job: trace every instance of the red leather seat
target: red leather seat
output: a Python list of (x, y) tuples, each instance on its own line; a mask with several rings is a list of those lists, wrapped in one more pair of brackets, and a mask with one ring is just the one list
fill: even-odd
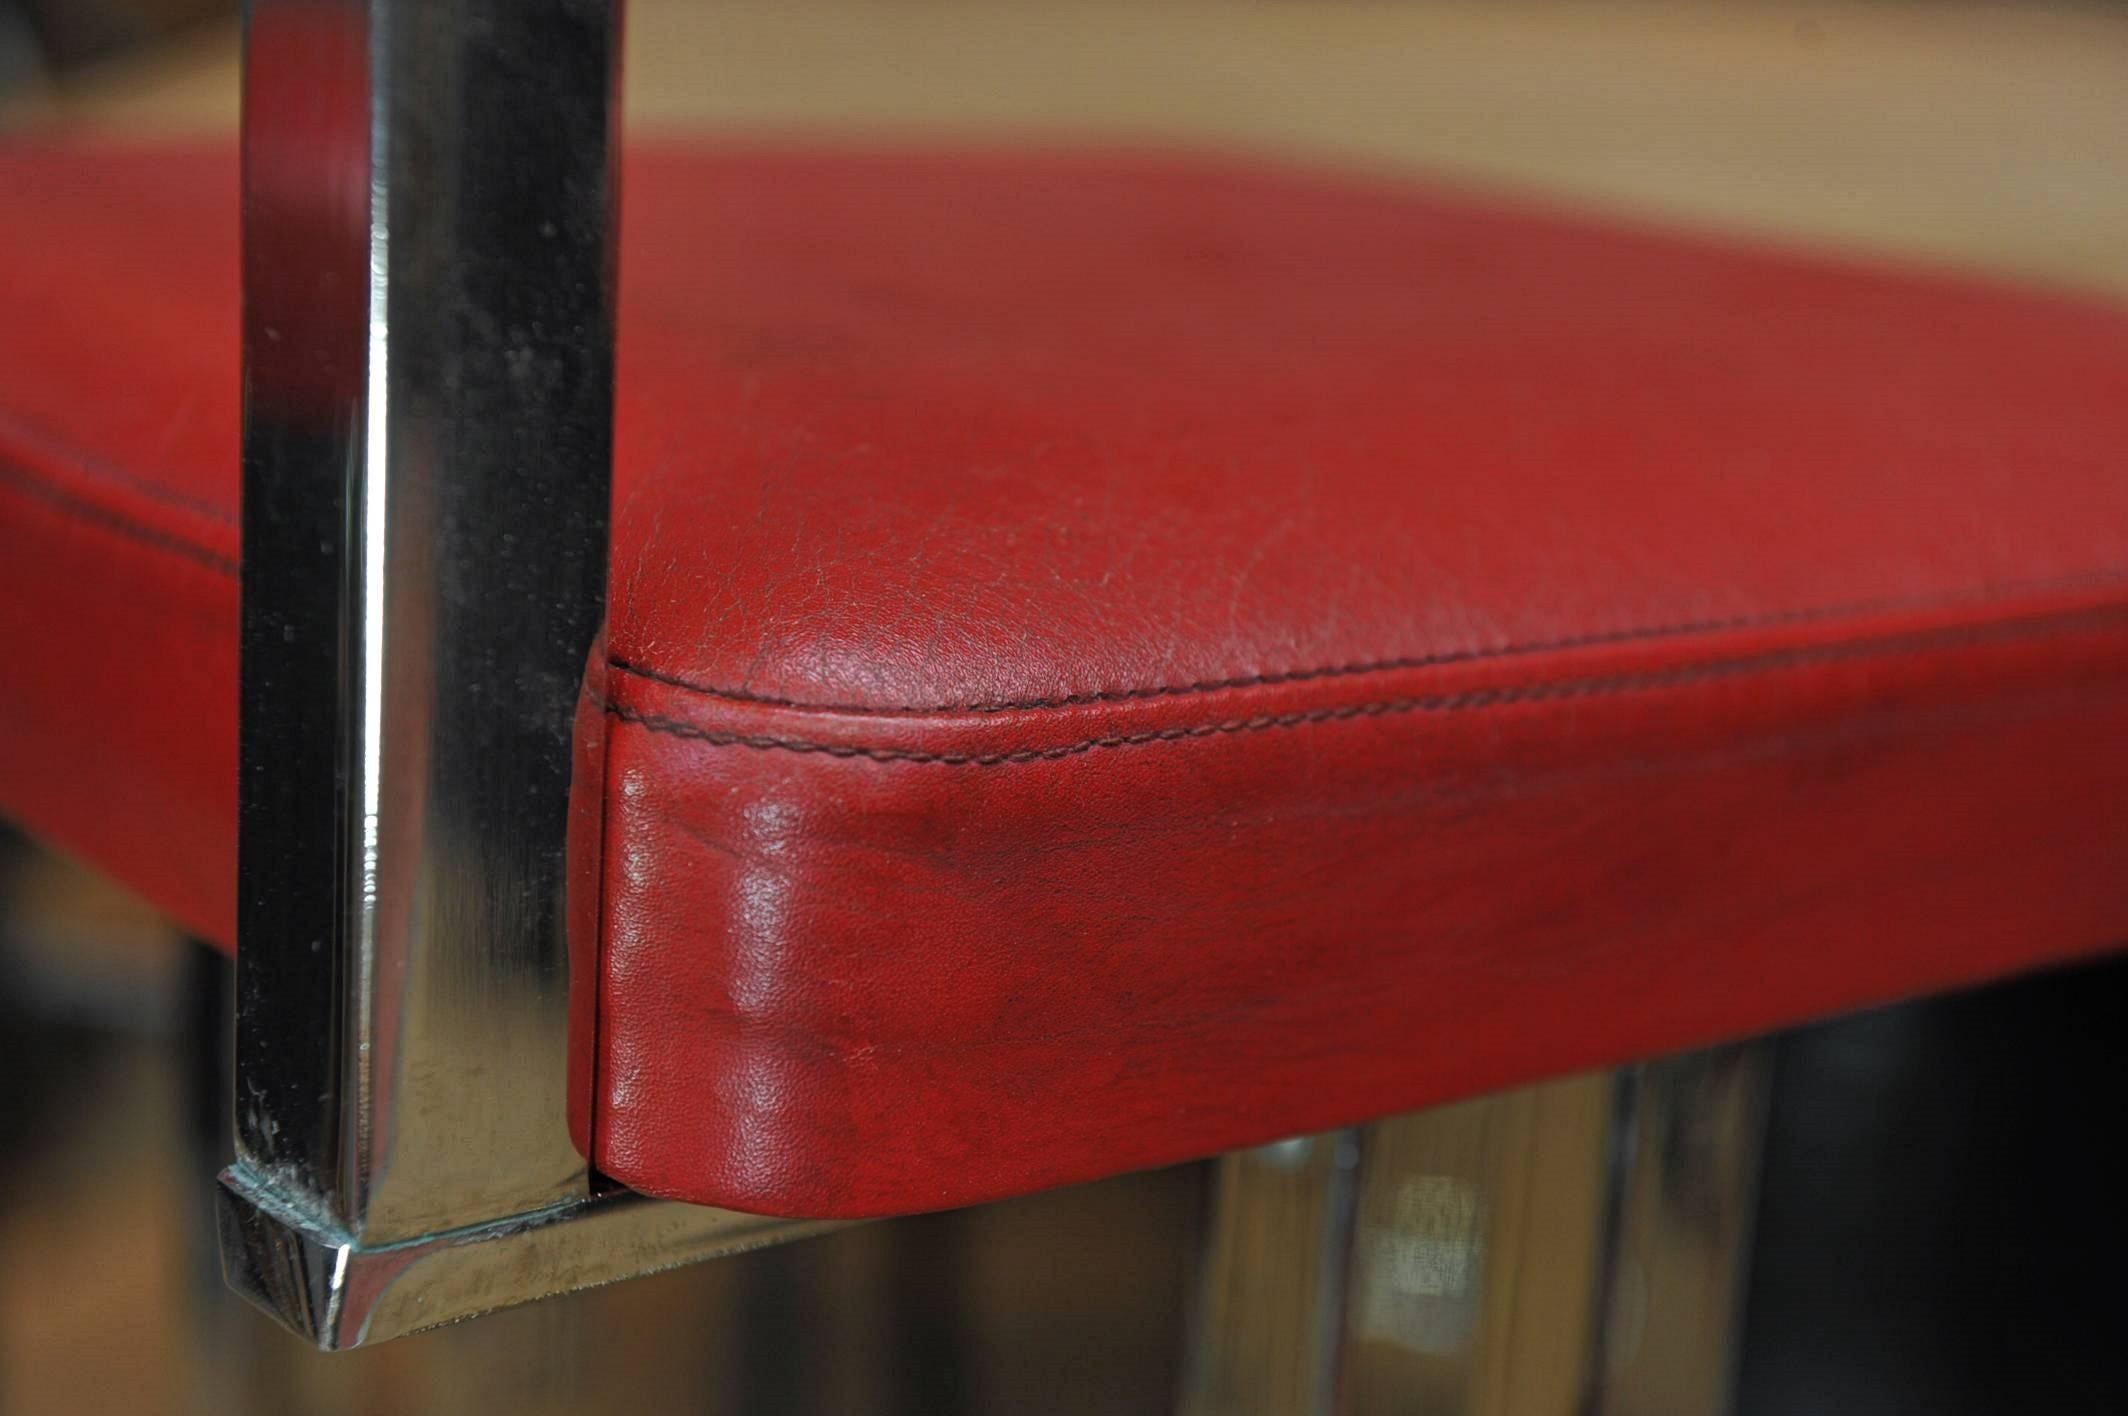
[[(2116, 308), (1550, 216), (1441, 193), (1199, 159), (648, 148), (628, 168), (610, 663), (603, 930), (584, 947), (596, 989), (595, 1159), (638, 1189), (745, 1209), (844, 1216), (944, 1206), (1208, 1152), (2063, 959), (2128, 937), (2128, 316)], [(233, 153), (41, 149), (0, 154), (0, 596), (0, 810), (130, 882), (196, 931), (227, 941), (233, 909), (238, 354)]]

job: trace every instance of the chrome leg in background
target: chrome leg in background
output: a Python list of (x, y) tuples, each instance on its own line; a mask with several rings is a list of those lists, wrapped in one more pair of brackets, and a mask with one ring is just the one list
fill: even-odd
[(1768, 1077), (1767, 1048), (1756, 1043), (1560, 1081), (1384, 1121), (1362, 1129), (1234, 1154), (1218, 1163), (1183, 1409), (1185, 1416), (1248, 1416), (1268, 1412), (1353, 1416), (1718, 1416), (1729, 1408)]
[(1208, 1235), (1185, 1377), (1183, 1416), (1298, 1416), (1332, 1410), (1345, 1305), (1362, 1132), (1353, 1130), (1295, 1139), (1230, 1154), (1215, 1162)]

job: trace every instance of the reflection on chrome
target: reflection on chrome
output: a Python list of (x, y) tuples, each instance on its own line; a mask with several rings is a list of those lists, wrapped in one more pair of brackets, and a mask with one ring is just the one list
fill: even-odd
[(600, 1193), (571, 1131), (566, 846), (579, 690), (604, 607), (612, 434), (615, 0), (255, 0), (248, 11), (244, 119), (244, 511), (237, 1160), (226, 1176), (223, 1233), (230, 1281), (323, 1346), (349, 1345), (796, 1232), (749, 1218)]

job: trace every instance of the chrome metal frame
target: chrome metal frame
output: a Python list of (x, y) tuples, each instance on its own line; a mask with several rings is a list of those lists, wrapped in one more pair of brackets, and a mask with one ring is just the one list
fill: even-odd
[(596, 726), (578, 735), (579, 700), (604, 613), (612, 426), (617, 0), (253, 0), (247, 13), (244, 120), (244, 521), (236, 1161), (223, 1176), (222, 1242), (229, 1281), (323, 1348), (351, 1347), (524, 1300), (792, 1236), (806, 1227), (615, 1193), (592, 1174), (569, 1129), (570, 794), (594, 804), (573, 826), (594, 833), (602, 794)]

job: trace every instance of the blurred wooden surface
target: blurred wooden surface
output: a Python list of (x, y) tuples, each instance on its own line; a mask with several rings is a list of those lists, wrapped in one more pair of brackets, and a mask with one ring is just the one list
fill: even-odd
[[(1425, 172), (1539, 198), (2128, 296), (2128, 11), (2040, 4), (1882, 3), (1442, 3), (1402, 0), (633, 0), (627, 61), (629, 119), (635, 131), (693, 128), (818, 132), (876, 142), (915, 132), (991, 144), (1033, 139), (1139, 143), (1174, 140), (1260, 150), (1376, 171)], [(228, 30), (14, 105), (11, 117), (155, 134), (229, 128), (236, 117), (236, 35)]]

